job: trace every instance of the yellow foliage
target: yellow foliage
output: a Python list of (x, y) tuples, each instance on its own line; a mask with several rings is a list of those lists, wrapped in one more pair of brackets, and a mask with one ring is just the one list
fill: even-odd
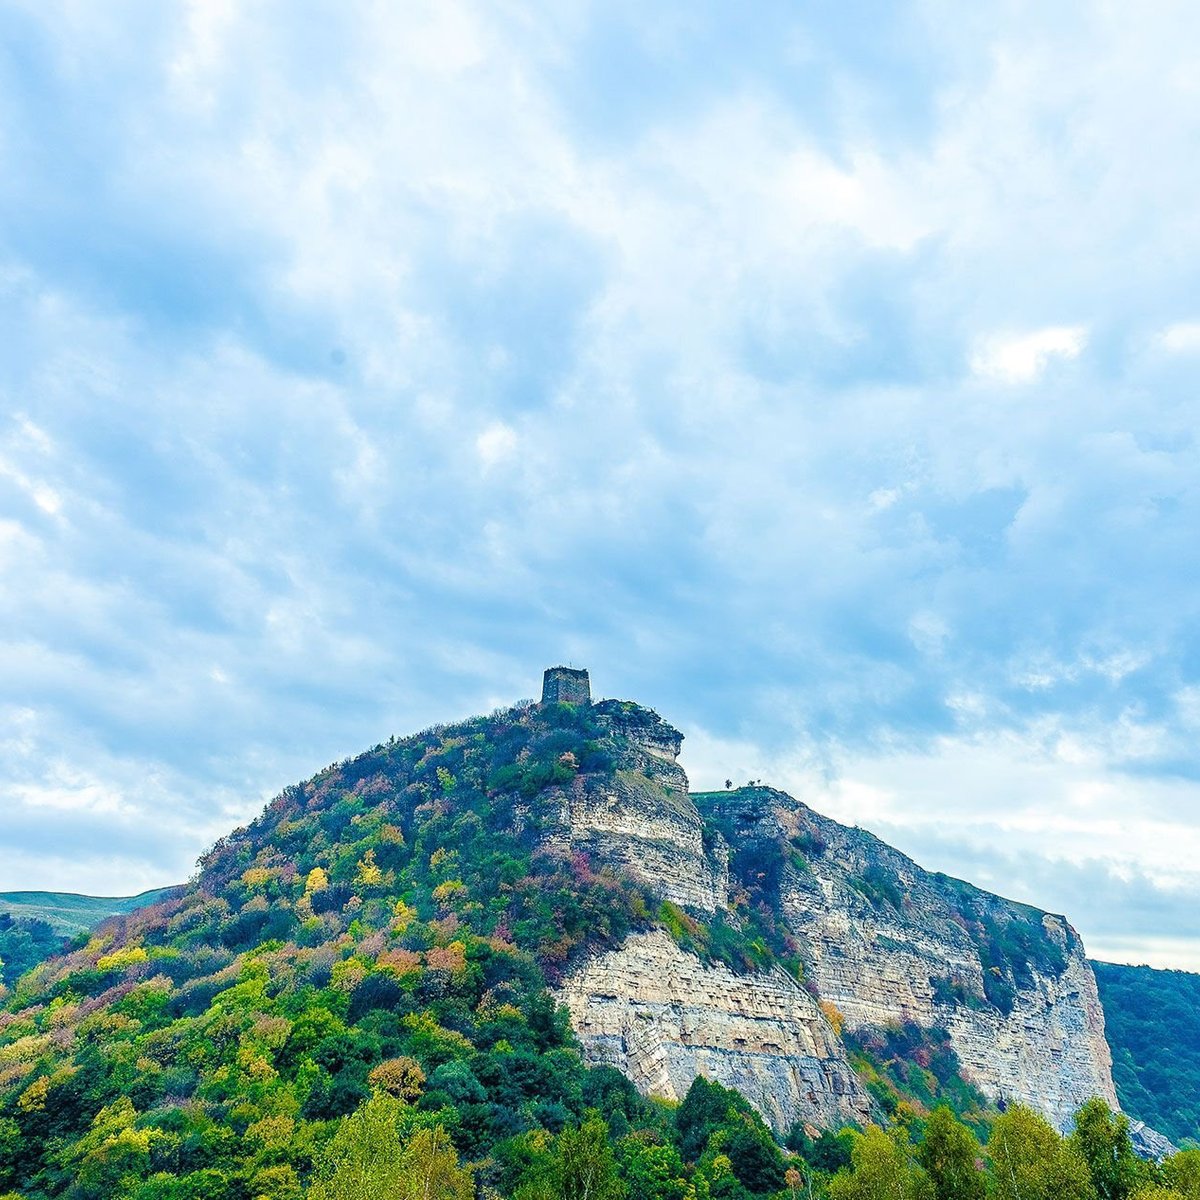
[(310, 871), (306, 879), (305, 890), (305, 895), (326, 889), (329, 885), (329, 880), (326, 872), (322, 867), (317, 866)]
[(40, 1056), (42, 1052), (50, 1043), (49, 1035), (27, 1035), (18, 1038), (7, 1045), (0, 1047), (0, 1064), (6, 1065), (17, 1062), (35, 1062)]
[(400, 899), (396, 904), (394, 910), (394, 918), (391, 930), (396, 934), (403, 934), (417, 917), (417, 910)]
[(407, 1102), (415, 1102), (420, 1096), (426, 1077), (419, 1063), (410, 1057), (404, 1056), (382, 1061), (371, 1070), (368, 1076), (368, 1082), (375, 1090), (384, 1092)]
[(367, 966), (362, 960), (353, 957), (335, 964), (332, 969), (331, 980), (332, 986), (343, 992), (349, 993), (354, 991), (367, 975)]
[(447, 904), (456, 898), (467, 894), (468, 888), (459, 880), (447, 880), (433, 889), (432, 896), (435, 902), (441, 905)]
[(373, 849), (368, 849), (365, 853), (363, 859), (359, 861), (355, 881), (359, 886), (375, 886), (383, 882), (383, 873), (376, 863)]
[(840, 1036), (845, 1026), (845, 1017), (837, 1007), (831, 1001), (820, 1001), (820, 1008), (834, 1032)]
[(106, 970), (122, 969), (129, 966), (146, 962), (149, 956), (144, 948), (140, 946), (120, 948), (107, 955), (102, 955), (97, 961), (97, 969)]
[(152, 1130), (140, 1130), (129, 1127), (124, 1127), (116, 1135), (108, 1138), (103, 1144), (105, 1149), (119, 1148), (133, 1150), (142, 1154), (149, 1154)]
[(27, 1113), (44, 1111), (46, 1107), (46, 1100), (50, 1087), (50, 1080), (44, 1076), (32, 1082), (18, 1098), (17, 1105), (20, 1111)]
[(269, 1061), (263, 1056), (250, 1047), (243, 1046), (238, 1052), (238, 1065), (247, 1078), (260, 1082), (268, 1081), (276, 1077), (277, 1073)]
[(275, 1115), (263, 1118), (251, 1124), (246, 1130), (246, 1138), (268, 1147), (284, 1147), (288, 1145), (294, 1133), (295, 1121), (290, 1117), (282, 1115)]

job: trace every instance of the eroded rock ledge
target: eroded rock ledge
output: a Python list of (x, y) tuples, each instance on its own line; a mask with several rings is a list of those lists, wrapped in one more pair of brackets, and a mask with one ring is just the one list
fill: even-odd
[(810, 994), (781, 970), (741, 976), (720, 965), (709, 965), (679, 947), (664, 930), (633, 934), (619, 949), (598, 955), (571, 974), (557, 994), (567, 1007), (589, 1062), (617, 1067), (645, 1093), (680, 1100), (697, 1074), (738, 1090), (764, 1115), (776, 1131), (785, 1134), (798, 1119), (823, 1127), (868, 1119), (869, 1102), (839, 1040)]

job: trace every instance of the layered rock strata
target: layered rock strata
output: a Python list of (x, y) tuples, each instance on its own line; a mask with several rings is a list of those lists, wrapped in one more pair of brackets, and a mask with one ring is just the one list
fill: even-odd
[[(623, 871), (703, 919), (727, 910), (746, 870), (771, 880), (767, 901), (789, 930), (817, 994), (839, 1010), (850, 1033), (905, 1021), (946, 1030), (966, 1076), (995, 1101), (1030, 1103), (1064, 1129), (1078, 1106), (1095, 1095), (1117, 1108), (1102, 1010), (1080, 938), (1065, 920), (925, 870), (865, 831), (843, 827), (781, 792), (759, 787), (689, 796), (687, 778), (677, 761), (683, 737), (655, 713), (628, 702), (603, 701), (591, 707), (614, 769), (584, 774), (558, 793), (543, 827), (545, 846)], [(844, 1120), (866, 1103), (841, 1044), (809, 994), (784, 973), (739, 975), (700, 962), (661, 933), (635, 935), (619, 948), (574, 970), (561, 991), (589, 1057), (617, 1065), (645, 1090), (678, 1097), (698, 1072), (740, 1088), (779, 1130), (799, 1117), (821, 1125)]]
[(605, 701), (592, 707), (598, 723), (606, 735), (605, 745), (614, 755), (614, 770), (583, 776), (559, 796), (559, 810), (549, 823), (544, 844), (565, 853), (584, 852), (594, 863), (611, 866), (654, 888), (665, 900), (708, 913), (726, 905), (728, 853), (721, 838), (706, 838), (705, 823), (689, 797), (687, 776), (677, 762), (683, 736), (654, 712), (627, 703)]
[(1118, 1108), (1097, 986), (1078, 934), (1063, 918), (1005, 900), (923, 868), (865, 831), (843, 827), (781, 792), (758, 787), (713, 802), (709, 812), (737, 831), (737, 843), (769, 842), (795, 849), (780, 875), (779, 896), (781, 912), (799, 942), (808, 974), (824, 999), (839, 1008), (850, 1031), (901, 1021), (947, 1030), (965, 1075), (993, 1100), (1031, 1104), (1064, 1129), (1082, 1102), (1096, 1095)]
[(680, 1100), (697, 1074), (739, 1090), (766, 1118), (777, 1132), (784, 1133), (798, 1120), (825, 1127), (867, 1120), (870, 1105), (837, 1037), (811, 996), (782, 971), (739, 976), (721, 965), (709, 965), (679, 947), (664, 930), (632, 935), (620, 948), (597, 956), (569, 976), (557, 995), (568, 1010), (589, 1062), (609, 1064), (624, 1072), (644, 1093)]

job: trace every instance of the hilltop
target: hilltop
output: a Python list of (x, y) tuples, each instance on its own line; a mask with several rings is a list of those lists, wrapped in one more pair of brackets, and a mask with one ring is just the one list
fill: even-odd
[[(293, 1197), (373, 1102), (395, 1102), (400, 1131), (444, 1129), (481, 1183), (506, 1195), (546, 1167), (564, 1136), (597, 1109), (628, 1181), (655, 1159), (674, 1200), (712, 1189), (730, 1169), (730, 1196), (770, 1195), (784, 1187), (780, 1140), (833, 1167), (847, 1160), (829, 1139), (838, 1128), (891, 1118), (918, 1121), (943, 1102), (982, 1132), (1001, 1106), (1022, 1100), (1065, 1129), (1075, 1108), (1094, 1095), (1116, 1106), (1094, 977), (1067, 921), (928, 873), (863, 831), (845, 829), (782, 793), (760, 787), (692, 796), (678, 758), (682, 736), (655, 712), (628, 701), (592, 702), (585, 672), (547, 672), (545, 699), (381, 744), (282, 792), (253, 823), (218, 841), (184, 887), (103, 923), (89, 937), (21, 978), (0, 1015), (0, 1183), (31, 1197)], [(675, 1116), (660, 1098), (683, 1102)]]

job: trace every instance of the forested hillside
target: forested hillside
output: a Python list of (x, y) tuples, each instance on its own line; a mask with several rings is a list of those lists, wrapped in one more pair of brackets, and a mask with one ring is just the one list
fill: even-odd
[(40, 891), (15, 891), (0, 893), (0, 912), (19, 920), (38, 920), (48, 924), (57, 934), (70, 936), (90, 930), (107, 917), (126, 913), (156, 902), (172, 892), (173, 888), (156, 888), (132, 896), (106, 897), (71, 893)]
[(156, 889), (128, 897), (95, 897), (78, 894), (31, 891), (0, 893), (0, 986), (10, 986), (25, 972), (63, 949), (69, 938), (89, 931), (109, 916), (132, 911), (165, 897), (173, 889)]
[(1113, 1055), (1113, 1072), (1122, 1108), (1161, 1132), (1178, 1144), (1196, 1144), (1200, 1139), (1200, 974), (1096, 962), (1094, 968), (1105, 1012), (1107, 1035)]

